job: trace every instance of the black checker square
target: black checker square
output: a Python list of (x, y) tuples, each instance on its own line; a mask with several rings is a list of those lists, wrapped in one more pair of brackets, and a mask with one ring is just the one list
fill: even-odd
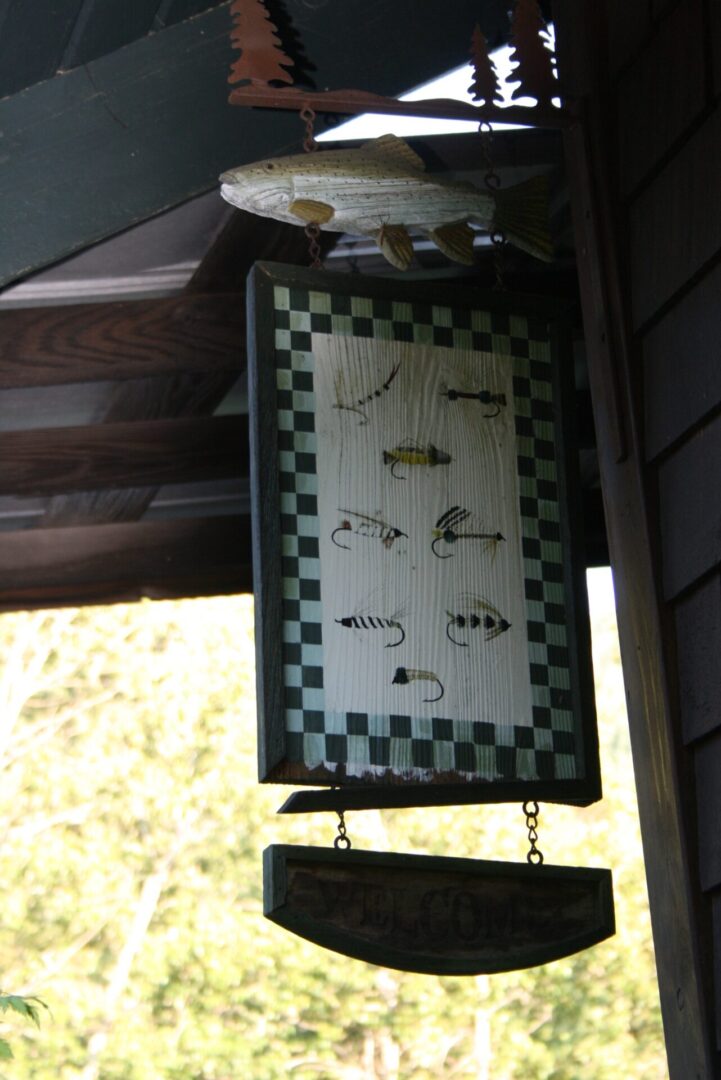
[(309, 309), (309, 294), (307, 289), (291, 286), (289, 290), (289, 310), (297, 312), (307, 312)]
[(526, 416), (516, 414), (515, 419), (515, 430), (517, 436), (522, 437), (532, 438), (534, 434), (533, 423), (531, 418)]
[(373, 323), (373, 319), (360, 316), (352, 316), (352, 326), (353, 336), (359, 337), (372, 338), (374, 330)]
[(295, 452), (295, 467), (297, 473), (308, 474), (314, 475), (317, 471), (317, 459), (315, 454), (304, 452)]
[(433, 331), (433, 345), (440, 347), (453, 347), (454, 343), (454, 336), (452, 327), (444, 327), (434, 326)]
[(290, 329), (290, 311), (286, 309), (276, 309), (275, 316), (275, 324), (277, 329), (286, 330)]
[(326, 760), (333, 762), (346, 762), (348, 757), (347, 744), (347, 736), (339, 734), (325, 734)]
[(369, 736), (368, 743), (370, 763), (377, 766), (390, 766), (390, 738), (386, 736), (377, 736)]
[(545, 623), (533, 620), (527, 620), (527, 632), (529, 641), (544, 644), (546, 643), (546, 628)]
[(538, 382), (551, 382), (551, 365), (544, 361), (536, 359), (531, 359), (529, 365), (529, 371), (531, 379)]
[(282, 615), (284, 620), (290, 622), (298, 622), (300, 619), (300, 605), (298, 599), (287, 598), (283, 598), (282, 603)]
[(518, 455), (517, 460), (518, 471), (520, 475), (532, 478), (535, 478), (536, 474), (536, 469), (535, 460), (525, 455)]
[(456, 742), (454, 745), (454, 766), (456, 770), (463, 772), (471, 772), (475, 771), (476, 764), (475, 757), (475, 748), (472, 743), (464, 742)]
[(393, 303), (390, 299), (384, 298), (373, 298), (372, 305), (373, 317), (378, 320), (391, 320), (393, 313)]
[(316, 601), (320, 600), (320, 582), (312, 579), (307, 579), (301, 578), (299, 581), (299, 591), (301, 600), (312, 600)]
[(281, 572), (284, 577), (298, 577), (298, 558), (293, 556), (283, 556), (281, 559)]
[(522, 338), (514, 336), (510, 336), (510, 351), (514, 357), (522, 357), (527, 358), (529, 355), (529, 346), (527, 338)]
[(563, 584), (564, 578), (564, 569), (562, 564), (543, 560), (541, 565), (543, 581), (549, 583)]
[(532, 685), (543, 686), (549, 685), (549, 675), (547, 665), (536, 663), (530, 663), (530, 676)]
[(389, 714), (389, 726), (390, 736), (396, 738), (411, 738), (412, 722), (410, 715)]
[(558, 710), (563, 710), (570, 711), (572, 705), (570, 692), (567, 688), (551, 687), (550, 692), (550, 699), (551, 707)]
[(496, 765), (497, 773), (504, 779), (516, 779), (516, 748), (503, 745), (497, 745), (495, 749)]
[(433, 320), (433, 309), (431, 305), (423, 302), (412, 302), (412, 312), (413, 322), (417, 324), (432, 324)]
[(302, 652), (300, 642), (284, 642), (282, 649), (283, 664), (288, 665), (300, 666), (302, 659)]
[(553, 752), (548, 750), (535, 750), (535, 761), (538, 778), (542, 780), (551, 780), (555, 779), (555, 756)]
[(401, 321), (393, 321), (394, 340), (398, 342), (414, 342), (414, 332), (412, 323)]
[(449, 719), (433, 717), (432, 722), (433, 741), (443, 741), (452, 742), (454, 738), (453, 729), (453, 721)]
[(451, 308), (451, 320), (453, 328), (464, 330), (470, 330), (472, 325), (471, 315), (469, 310), (465, 308)]
[(540, 500), (558, 503), (559, 498), (558, 485), (553, 481), (546, 479), (538, 478), (536, 482), (537, 495)]
[(538, 518), (538, 524), (539, 536), (541, 540), (559, 542), (561, 538), (560, 525), (557, 521), (553, 521), (542, 518)]
[(302, 709), (302, 691), (301, 687), (290, 686), (286, 686), (284, 690), (284, 703), (286, 709)]
[(531, 397), (531, 389), (530, 380), (526, 377), (514, 375), (513, 378), (513, 382), (514, 396), (520, 398), (527, 399)]
[(303, 734), (298, 732), (286, 732), (285, 739), (286, 754), (287, 758), (290, 762), (298, 763), (303, 762), (304, 757)]
[(333, 329), (332, 324), (332, 318), (329, 314), (321, 313), (311, 312), (310, 317), (311, 333), (331, 334)]
[(302, 644), (313, 644), (318, 645), (322, 644), (322, 623), (317, 623), (304, 621), (300, 625), (300, 635)]
[[(543, 601), (544, 595), (543, 583), (541, 580), (530, 578), (525, 578), (525, 595), (527, 600)], [(303, 554), (302, 553), (299, 547), (299, 554)]]
[(286, 535), (297, 536), (298, 532), (298, 523), (296, 514), (281, 513), (280, 518), (281, 532)]
[(552, 733), (553, 748), (555, 753), (574, 754), (574, 744), (573, 733), (566, 731), (560, 731), (554, 730)]
[(532, 708), (533, 724), (534, 728), (549, 730), (552, 726), (552, 714), (550, 709), (545, 706), (534, 705)]
[(296, 501), (297, 514), (305, 516), (317, 516), (318, 508), (317, 496), (309, 494), (298, 494)]
[(479, 745), (493, 745), (495, 742), (495, 729), (492, 723), (481, 721), (474, 721), (472, 731), (474, 744)]
[(319, 555), (319, 541), (317, 537), (301, 536), (298, 539), (298, 556), (305, 558), (317, 558)]
[(433, 741), (429, 739), (411, 739), (411, 750), (412, 762), (415, 767), (422, 768), (433, 768), (434, 764)]
[(352, 313), (352, 301), (350, 296), (331, 294), (331, 312), (335, 315), (345, 315), (350, 316)]
[(292, 390), (303, 392), (313, 392), (314, 389), (313, 374), (309, 371), (293, 369), (291, 379)]
[(534, 732), (533, 727), (529, 727), (514, 725), (514, 739), (516, 748), (521, 749), (533, 749), (535, 745)]
[(294, 423), (296, 431), (309, 432), (315, 432), (315, 425), (314, 414), (310, 412), (296, 410), (294, 413)]
[(296, 490), (296, 479), (295, 474), (281, 470), (278, 477), (279, 489), (280, 492), (294, 494)]
[(310, 332), (304, 331), (290, 330), (290, 343), (291, 351), (309, 353), (312, 348), (312, 340)]
[(357, 735), (364, 736), (368, 735), (368, 715), (365, 713), (349, 712), (346, 715), (346, 727), (348, 735)]
[(558, 625), (563, 625), (566, 621), (566, 614), (565, 607), (560, 604), (544, 602), (544, 615), (546, 623)]
[[(488, 353), (492, 353), (493, 345), (492, 336), (489, 332), (476, 331), (472, 331), (472, 346), (474, 350)], [(529, 391), (530, 393), (530, 384)]]
[(536, 420), (551, 422), (554, 420), (554, 408), (552, 402), (537, 398), (531, 398), (531, 417)]
[(555, 461), (555, 449), (553, 441), (537, 438), (534, 441), (534, 451), (535, 457), (542, 460)]
[(323, 688), (323, 671), (322, 667), (315, 665), (302, 665), (301, 670), (302, 687), (307, 688)]
[(324, 713), (319, 710), (311, 710), (307, 709), (303, 711), (303, 727), (304, 733), (314, 734), (323, 733), (325, 726), (325, 720)]

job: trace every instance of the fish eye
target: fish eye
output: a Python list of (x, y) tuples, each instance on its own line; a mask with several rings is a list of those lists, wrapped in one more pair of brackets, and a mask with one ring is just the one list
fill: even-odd
[(273, 170), (275, 165), (271, 162), (266, 162), (265, 165), (266, 170)]

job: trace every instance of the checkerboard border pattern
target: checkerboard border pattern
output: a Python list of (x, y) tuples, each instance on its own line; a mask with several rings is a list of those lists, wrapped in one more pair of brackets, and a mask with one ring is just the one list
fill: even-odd
[[(351, 763), (353, 770), (381, 773), (388, 769), (450, 770), (488, 781), (577, 779), (555, 441), (550, 342), (546, 322), (528, 316), (336, 294), (275, 285), (274, 293), (278, 426), (278, 456), (282, 545), (283, 659), (287, 760), (313, 767), (321, 763)], [(403, 714), (373, 719), (372, 735), (367, 714), (346, 713), (340, 722), (324, 713), (322, 630), (314, 411), (312, 333), (317, 332), (502, 353), (513, 357), (514, 406), (532, 703), (532, 725), (499, 730), (491, 723), (461, 721), (438, 717), (420, 722)]]

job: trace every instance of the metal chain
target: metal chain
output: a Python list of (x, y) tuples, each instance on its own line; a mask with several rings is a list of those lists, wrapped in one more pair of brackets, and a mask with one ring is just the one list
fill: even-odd
[[(309, 223), (304, 229), (309, 245), (308, 249), (311, 269), (322, 269), (321, 254), (321, 249), (319, 241), (320, 229), (318, 223)], [(305, 137), (303, 143), (303, 148), (306, 153), (316, 152), (317, 146), (314, 136), (314, 123), (317, 115), (312, 108), (305, 106), (300, 111), (300, 118), (305, 122)]]
[[(484, 175), (484, 183), (489, 194), (494, 197), (501, 184), (501, 179), (495, 168), (492, 151), (493, 137), (493, 131), (491, 123), (484, 119), (479, 126), (481, 151), (486, 171)], [(506, 288), (504, 278), (506, 243), (506, 237), (502, 229), (494, 228), (489, 234), (494, 251), (495, 289), (502, 290)]]
[(534, 865), (541, 865), (544, 861), (544, 856), (537, 846), (538, 834), (537, 830), (538, 826), (539, 808), (538, 802), (534, 801), (527, 801), (523, 803), (523, 809), (526, 819), (530, 849), (527, 855), (527, 862)]
[(338, 849), (342, 848), (346, 850), (350, 849), (352, 845), (350, 839), (347, 835), (345, 820), (343, 811), (337, 811), (339, 820), (338, 825), (338, 834), (334, 840), (334, 848)]

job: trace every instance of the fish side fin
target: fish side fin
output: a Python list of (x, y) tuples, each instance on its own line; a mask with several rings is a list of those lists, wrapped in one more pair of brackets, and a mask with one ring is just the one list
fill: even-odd
[(408, 270), (413, 257), (413, 245), (409, 234), (403, 225), (383, 225), (376, 234), (374, 238), (381, 252), (389, 263), (399, 270)]
[(548, 178), (544, 175), (539, 175), (506, 189), (501, 188), (496, 191), (496, 207), (494, 219), (494, 226), (503, 232), (510, 243), (543, 261), (553, 261), (553, 248), (550, 234)]
[(425, 164), (422, 158), (404, 140), (393, 134), (386, 134), (361, 144), (360, 150), (370, 152), (396, 165), (402, 165), (417, 171), (425, 172)]
[(474, 231), (466, 222), (441, 226), (428, 231), (427, 235), (446, 256), (453, 261), (466, 265), (474, 265), (473, 249)]
[(320, 225), (326, 223), (331, 220), (335, 212), (333, 207), (326, 203), (319, 201), (307, 199), (294, 199), (288, 206), (288, 212), (306, 222)]

